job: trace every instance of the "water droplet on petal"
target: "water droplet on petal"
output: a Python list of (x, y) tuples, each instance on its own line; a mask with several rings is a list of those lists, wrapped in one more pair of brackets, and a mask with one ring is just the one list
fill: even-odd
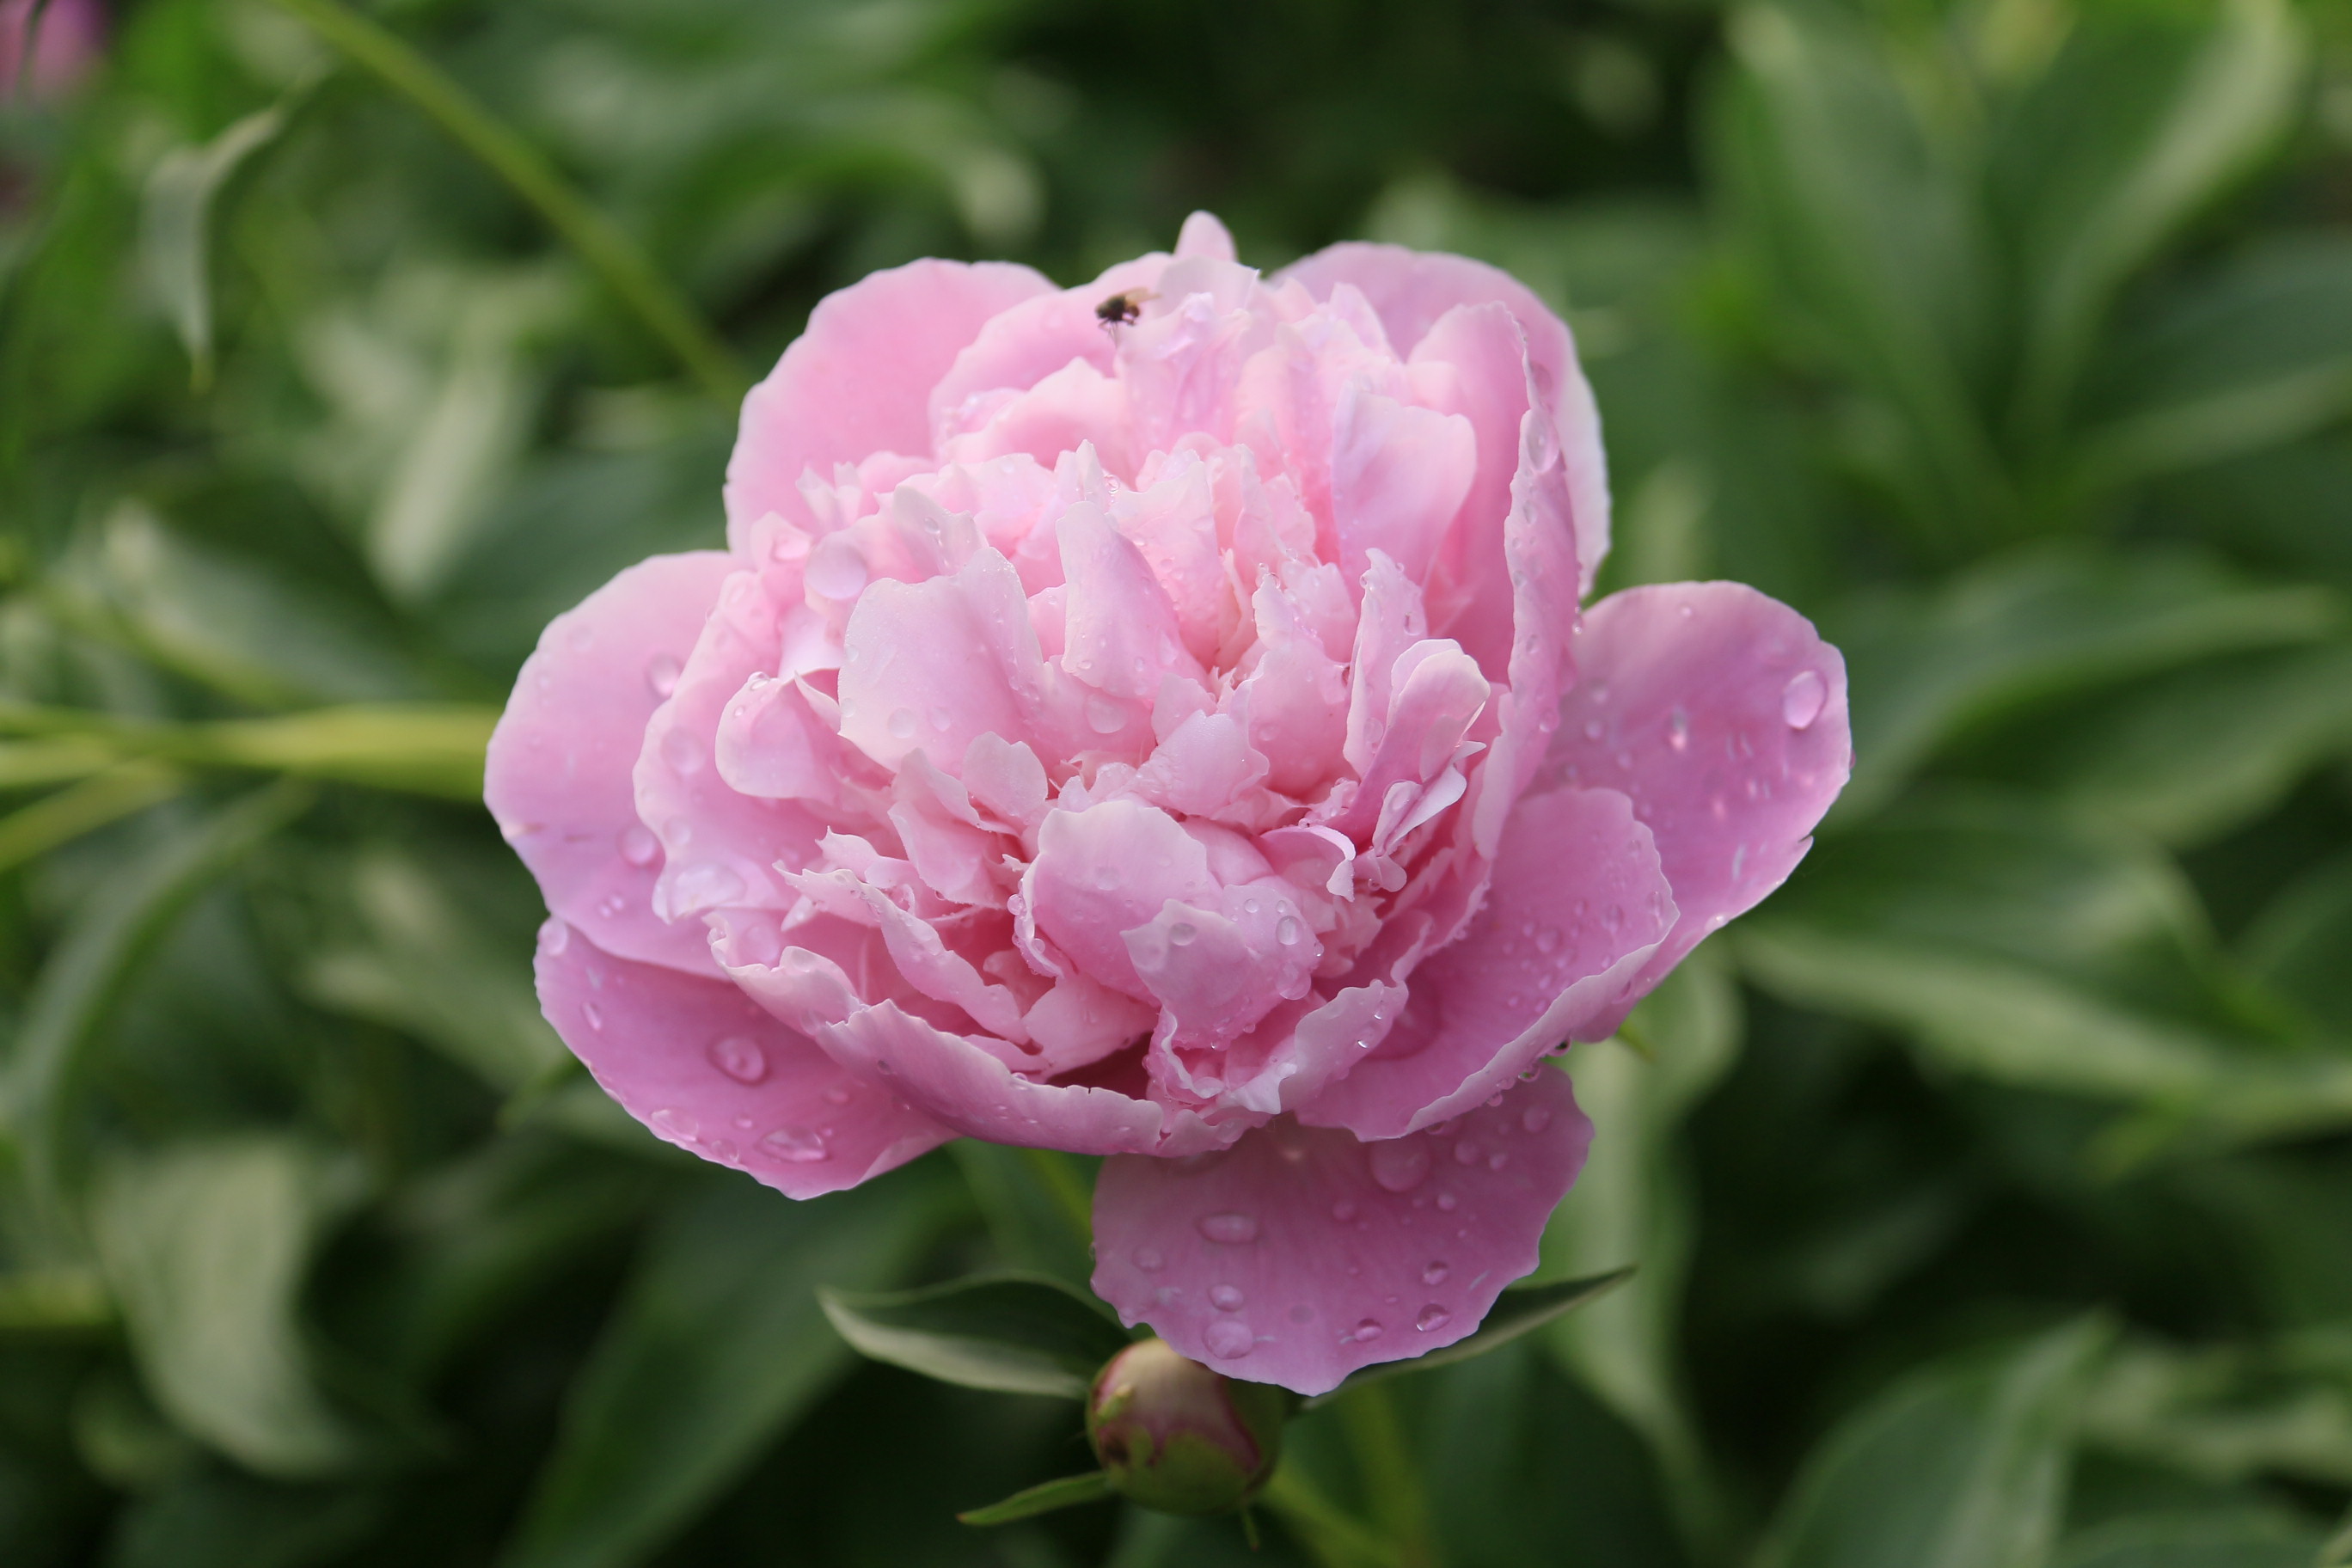
[(1582, 733), (1588, 742), (1599, 742), (1604, 733), (1604, 726), (1598, 718), (1587, 721), (1582, 727)]
[(1817, 719), (1826, 702), (1827, 689), (1823, 679), (1816, 670), (1805, 669), (1793, 676), (1783, 689), (1781, 710), (1785, 722), (1793, 730), (1804, 731)]
[(1457, 1163), (1465, 1166), (1476, 1165), (1485, 1158), (1485, 1152), (1475, 1141), (1465, 1139), (1455, 1145), (1454, 1152)]
[(943, 707), (934, 707), (929, 713), (929, 723), (934, 730), (944, 731), (950, 728), (952, 721), (952, 717), (949, 710)]
[(1383, 1331), (1383, 1326), (1377, 1319), (1366, 1318), (1358, 1323), (1352, 1332), (1352, 1339), (1360, 1343), (1378, 1339)]
[(1087, 707), (1087, 718), (1090, 728), (1099, 734), (1108, 735), (1115, 733), (1126, 726), (1127, 711), (1118, 702), (1107, 696), (1098, 694), (1089, 699)]
[(1450, 1269), (1449, 1265), (1443, 1260), (1433, 1260), (1423, 1269), (1421, 1276), (1424, 1283), (1433, 1286), (1442, 1283), (1448, 1276)]
[(1294, 917), (1285, 916), (1277, 922), (1276, 935), (1277, 942), (1285, 946), (1296, 946), (1301, 939), (1303, 931), (1299, 921)]
[(1373, 1142), (1369, 1154), (1371, 1174), (1377, 1184), (1390, 1193), (1402, 1194), (1413, 1190), (1427, 1178), (1433, 1163), (1426, 1141), (1415, 1138)]
[(1218, 1284), (1211, 1288), (1207, 1293), (1209, 1300), (1218, 1310), (1230, 1312), (1237, 1310), (1245, 1304), (1245, 1297), (1238, 1288), (1229, 1284)]
[(760, 1141), (760, 1147), (770, 1154), (790, 1163), (820, 1163), (829, 1158), (830, 1152), (821, 1135), (814, 1131), (797, 1128), (783, 1128), (770, 1132)]
[(1138, 1268), (1147, 1272), (1156, 1272), (1164, 1266), (1164, 1258), (1160, 1253), (1153, 1248), (1148, 1247), (1138, 1249), (1133, 1256), (1133, 1259)]
[(1179, 921), (1171, 925), (1168, 931), (1168, 940), (1172, 945), (1182, 946), (1191, 944), (1198, 936), (1197, 928), (1189, 922)]
[(848, 1104), (853, 1097), (853, 1092), (847, 1085), (837, 1084), (825, 1089), (824, 1098), (830, 1103), (837, 1107)]
[(590, 1002), (583, 1005), (583, 1016), (591, 1030), (601, 1030), (604, 1026), (604, 1016), (601, 1009), (595, 1003)]
[(680, 662), (671, 655), (656, 655), (646, 667), (646, 677), (648, 687), (656, 698), (667, 699), (674, 692), (682, 671)]
[(1114, 864), (1105, 863), (1094, 868), (1091, 879), (1096, 889), (1105, 891), (1114, 890), (1120, 886), (1122, 879), (1119, 869)]
[(668, 1138), (691, 1142), (699, 1131), (698, 1120), (687, 1111), (674, 1108), (658, 1108), (650, 1114), (647, 1121), (655, 1130)]
[(1669, 720), (1668, 743), (1671, 749), (1678, 752), (1685, 751), (1689, 742), (1690, 724), (1688, 716), (1683, 709), (1677, 707), (1672, 710)]
[(824, 598), (845, 602), (856, 596), (867, 584), (869, 571), (863, 557), (845, 540), (836, 535), (820, 542), (813, 552), (804, 571), (804, 581), (808, 588)]
[(1442, 1328), (1450, 1321), (1451, 1313), (1442, 1305), (1433, 1303), (1423, 1307), (1415, 1319), (1415, 1329), (1423, 1332), (1433, 1331)]
[(1246, 1323), (1235, 1319), (1222, 1319), (1210, 1325), (1203, 1337), (1205, 1345), (1212, 1354), (1221, 1359), (1231, 1360), (1247, 1356), (1255, 1344), (1255, 1335)]
[(745, 1084), (757, 1084), (768, 1075), (769, 1064), (763, 1051), (755, 1041), (742, 1037), (728, 1037), (713, 1043), (709, 1048), (709, 1057), (716, 1066), (730, 1078)]
[(911, 739), (916, 732), (918, 722), (916, 714), (910, 708), (899, 708), (891, 713), (887, 721), (887, 728), (892, 736), (900, 740)]
[(1229, 1212), (1207, 1215), (1199, 1220), (1197, 1227), (1202, 1235), (1211, 1241), (1229, 1245), (1243, 1245), (1254, 1242), (1259, 1235), (1259, 1222), (1250, 1215), (1235, 1212)]
[(1458, 1205), (1458, 1200), (1454, 1193), (1446, 1192), (1439, 1194), (1436, 1200), (1436, 1205), (1441, 1212), (1453, 1212)]
[(570, 929), (567, 923), (558, 919), (551, 918), (541, 927), (539, 947), (541, 952), (549, 956), (561, 956), (569, 946)]
[(1549, 1124), (1553, 1114), (1548, 1107), (1538, 1105), (1528, 1108), (1521, 1117), (1521, 1126), (1530, 1134), (1541, 1132)]
[(618, 848), (622, 858), (631, 866), (643, 867), (649, 865), (659, 853), (659, 842), (643, 824), (634, 824), (620, 836)]
[(689, 775), (698, 772), (704, 764), (706, 753), (700, 742), (682, 727), (672, 726), (665, 734), (660, 744), (660, 753), (665, 763), (679, 774)]

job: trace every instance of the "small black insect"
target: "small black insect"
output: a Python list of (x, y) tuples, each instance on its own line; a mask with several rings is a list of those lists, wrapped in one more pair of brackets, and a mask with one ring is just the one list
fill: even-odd
[(1108, 329), (1115, 325), (1132, 324), (1139, 319), (1141, 303), (1157, 296), (1148, 289), (1135, 289), (1109, 296), (1099, 302), (1094, 310), (1100, 325)]

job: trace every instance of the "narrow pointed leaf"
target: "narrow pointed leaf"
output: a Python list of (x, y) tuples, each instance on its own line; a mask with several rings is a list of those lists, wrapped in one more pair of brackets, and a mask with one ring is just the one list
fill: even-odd
[(1025, 1489), (994, 1504), (960, 1513), (957, 1518), (964, 1524), (982, 1527), (1003, 1524), (1051, 1511), (1104, 1499), (1110, 1495), (1107, 1476), (1098, 1470), (1048, 1481)]
[(916, 1291), (884, 1295), (858, 1295), (831, 1290), (819, 1293), (826, 1314), (844, 1339), (867, 1356), (950, 1384), (988, 1390), (1084, 1399), (1101, 1364), (1128, 1345), (1129, 1339), (1091, 1300), (1071, 1287), (1043, 1275), (1005, 1274), (976, 1277)]

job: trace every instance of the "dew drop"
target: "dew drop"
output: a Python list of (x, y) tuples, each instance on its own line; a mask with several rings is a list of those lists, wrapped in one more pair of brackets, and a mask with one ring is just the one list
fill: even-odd
[(1221, 1319), (1209, 1326), (1203, 1337), (1205, 1345), (1212, 1354), (1221, 1359), (1233, 1360), (1246, 1356), (1254, 1346), (1255, 1335), (1246, 1323), (1235, 1319)]
[(1197, 928), (1186, 921), (1179, 921), (1171, 925), (1168, 931), (1168, 940), (1173, 946), (1188, 946), (1196, 940), (1198, 934)]
[(660, 1108), (654, 1110), (648, 1118), (649, 1124), (658, 1132), (668, 1138), (691, 1142), (695, 1139), (699, 1131), (698, 1120), (687, 1111), (675, 1108)]
[(1781, 710), (1785, 722), (1793, 730), (1804, 731), (1817, 719), (1826, 701), (1826, 684), (1817, 671), (1805, 669), (1793, 676), (1783, 689)]
[(1105, 863), (1094, 868), (1090, 880), (1098, 890), (1110, 891), (1119, 887), (1122, 879), (1120, 871), (1116, 865)]
[(674, 692), (682, 671), (680, 662), (672, 656), (662, 654), (653, 658), (646, 668), (646, 677), (648, 687), (656, 698), (667, 699)]
[(1440, 1193), (1436, 1200), (1436, 1205), (1441, 1212), (1453, 1212), (1458, 1205), (1458, 1199), (1452, 1192)]
[(1433, 1331), (1445, 1326), (1450, 1321), (1451, 1314), (1444, 1306), (1433, 1303), (1423, 1307), (1415, 1319), (1415, 1327), (1417, 1331), (1424, 1332)]
[(1359, 1322), (1352, 1331), (1352, 1339), (1358, 1342), (1366, 1342), (1379, 1338), (1383, 1331), (1383, 1325), (1376, 1319), (1367, 1318)]
[(619, 839), (619, 853), (625, 863), (641, 868), (650, 865), (659, 852), (659, 844), (650, 830), (641, 824), (635, 824), (624, 831)]
[(1672, 710), (1669, 720), (1668, 743), (1671, 749), (1677, 752), (1686, 750), (1689, 742), (1690, 727), (1689, 718), (1685, 710), (1678, 707)]
[(601, 1009), (593, 1001), (583, 1005), (583, 1016), (591, 1029), (601, 1031), (604, 1026), (604, 1016)]
[(1588, 742), (1600, 742), (1604, 732), (1604, 726), (1598, 718), (1587, 721), (1582, 727), (1582, 733)]
[(664, 736), (660, 745), (660, 753), (665, 763), (679, 774), (689, 775), (698, 772), (704, 764), (706, 752), (696, 738), (682, 727), (671, 727)]
[(1087, 707), (1087, 719), (1091, 729), (1098, 734), (1107, 735), (1116, 733), (1126, 726), (1127, 719), (1126, 710), (1119, 703), (1107, 696), (1098, 694), (1089, 699)]
[(1433, 1286), (1440, 1284), (1447, 1278), (1450, 1271), (1449, 1265), (1443, 1260), (1433, 1260), (1423, 1269), (1421, 1278), (1425, 1284)]
[(769, 1064), (763, 1051), (756, 1042), (744, 1037), (728, 1037), (716, 1041), (709, 1047), (709, 1053), (713, 1063), (730, 1078), (745, 1084), (757, 1084), (768, 1075)]
[(540, 933), (539, 950), (549, 956), (561, 956), (569, 946), (570, 931), (568, 925), (561, 920), (551, 918), (542, 925)]
[(1538, 1105), (1530, 1107), (1521, 1116), (1521, 1124), (1525, 1131), (1530, 1134), (1541, 1132), (1552, 1121), (1552, 1113), (1549, 1108)]
[(1548, 955), (1556, 951), (1559, 941), (1559, 934), (1555, 929), (1544, 928), (1538, 932), (1535, 938), (1535, 943), (1538, 952)]
[(825, 1089), (824, 1098), (831, 1104), (837, 1107), (848, 1105), (853, 1097), (853, 1092), (847, 1085), (837, 1084)]
[(1259, 1222), (1250, 1215), (1235, 1212), (1225, 1212), (1204, 1216), (1197, 1223), (1200, 1233), (1210, 1241), (1229, 1245), (1244, 1245), (1256, 1241), (1259, 1232)]
[(868, 581), (868, 569), (863, 557), (853, 547), (837, 536), (821, 542), (813, 552), (804, 572), (804, 581), (809, 589), (825, 598), (840, 601), (853, 599), (863, 590)]
[(1133, 1259), (1137, 1267), (1146, 1272), (1156, 1272), (1164, 1266), (1164, 1258), (1160, 1253), (1153, 1248), (1148, 1247), (1138, 1249), (1133, 1255)]
[(1369, 1157), (1372, 1179), (1384, 1190), (1397, 1194), (1411, 1192), (1428, 1177), (1433, 1161), (1425, 1140), (1402, 1139), (1374, 1142), (1370, 1147)]
[(1296, 946), (1301, 939), (1303, 932), (1300, 923), (1295, 917), (1285, 916), (1277, 922), (1276, 933), (1277, 942), (1285, 946)]
[(760, 1141), (760, 1147), (778, 1158), (793, 1163), (813, 1163), (828, 1160), (830, 1152), (822, 1136), (806, 1129), (782, 1128), (770, 1132)]
[(899, 708), (891, 713), (887, 721), (887, 728), (892, 736), (900, 740), (911, 739), (917, 731), (918, 721), (915, 713), (910, 708)]
[(929, 713), (929, 720), (932, 728), (937, 731), (945, 731), (950, 727), (952, 717), (949, 710), (944, 707), (933, 707)]
[(1235, 1311), (1245, 1304), (1245, 1297), (1239, 1289), (1230, 1284), (1218, 1284), (1211, 1288), (1207, 1293), (1210, 1301), (1218, 1310), (1229, 1312)]
[(673, 898), (683, 908), (698, 910), (717, 908), (733, 903), (742, 898), (746, 890), (743, 881), (735, 872), (722, 866), (706, 863), (685, 868), (678, 872), (673, 885)]
[(1490, 1155), (1486, 1162), (1487, 1169), (1491, 1172), (1499, 1172), (1507, 1164), (1509, 1157), (1507, 1152), (1497, 1151)]
[(1457, 1163), (1465, 1166), (1473, 1166), (1481, 1163), (1485, 1157), (1485, 1152), (1477, 1142), (1469, 1139), (1463, 1139), (1454, 1147), (1454, 1153)]

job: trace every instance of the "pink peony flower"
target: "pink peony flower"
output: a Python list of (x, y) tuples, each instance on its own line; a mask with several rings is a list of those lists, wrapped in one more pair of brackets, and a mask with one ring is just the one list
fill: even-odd
[(1188, 1355), (1234, 1375), (1318, 1393), (1365, 1363), (1413, 1356), (1469, 1333), (1505, 1284), (1533, 1268), (1542, 1225), (1579, 1169), (1591, 1129), (1546, 1054), (1605, 1034), (1694, 944), (1785, 879), (1851, 763), (1843, 662), (1794, 612), (1732, 583), (1635, 588), (1578, 613), (1607, 542), (1607, 494), (1595, 413), (1566, 327), (1507, 275), (1459, 258), (1343, 244), (1266, 279), (1237, 263), (1223, 228), (1196, 214), (1178, 245), (1066, 291), (1023, 267), (920, 260), (831, 296), (746, 405), (726, 488), (730, 548), (641, 563), (547, 629), (490, 745), (488, 801), (550, 900), (538, 971), (546, 1014), (605, 1088), (662, 1136), (801, 1198), (852, 1185), (958, 1135), (1106, 1155), (1096, 1201), (1097, 1292)]
[(35, 25), (35, 0), (0, 0), (0, 103), (15, 97), (21, 84), (34, 100), (54, 100), (72, 89), (95, 64), (104, 43), (105, 16), (97, 0), (51, 0), (40, 15), (28, 61), (26, 52), (26, 37)]

